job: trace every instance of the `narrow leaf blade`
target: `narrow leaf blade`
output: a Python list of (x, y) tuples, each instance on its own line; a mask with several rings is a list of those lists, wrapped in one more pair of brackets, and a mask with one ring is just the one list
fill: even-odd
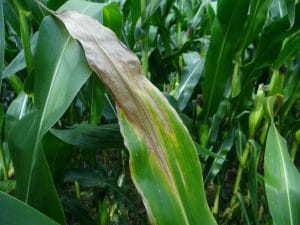
[(232, 62), (234, 55), (234, 51), (236, 47), (236, 44), (239, 40), (239, 33), (246, 21), (248, 8), (249, 4), (249, 0), (240, 0), (236, 1), (232, 0), (222, 0), (218, 2), (218, 12), (212, 27), (211, 39), (205, 62), (205, 75), (203, 87), (203, 91), (205, 108), (205, 119), (206, 119), (217, 111), (217, 108), (222, 99), (227, 82), (231, 74), (233, 66)]

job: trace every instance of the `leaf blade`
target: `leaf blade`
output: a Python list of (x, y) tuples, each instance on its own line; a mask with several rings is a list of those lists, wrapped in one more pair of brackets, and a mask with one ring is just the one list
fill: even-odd
[[(79, 40), (85, 51), (87, 59), (91, 67), (108, 87), (117, 104), (119, 121), (126, 145), (130, 153), (130, 166), (133, 179), (142, 196), (151, 221), (155, 224), (197, 224), (200, 220), (205, 224), (216, 224), (206, 202), (200, 165), (195, 146), (185, 127), (174, 110), (160, 92), (143, 76), (138, 58), (122, 45), (113, 33), (90, 18), (75, 11), (67, 11), (54, 15), (63, 22), (73, 37)], [(192, 176), (183, 176), (186, 174), (192, 174)]]
[[(300, 203), (300, 193), (299, 189), (300, 181), (300, 175), (297, 169), (293, 163), (288, 153), (286, 140), (279, 134), (276, 128), (274, 123), (272, 122), (269, 129), (266, 146), (265, 159), (264, 166), (265, 164), (265, 184), (267, 197), (270, 210), (272, 216), (276, 224), (284, 224), (295, 225), (300, 223), (299, 211)], [(278, 209), (278, 205), (283, 206)]]
[(203, 86), (203, 90), (205, 109), (205, 114), (204, 118), (206, 119), (214, 113), (215, 113), (224, 93), (225, 87), (233, 67), (232, 62), (234, 55), (234, 51), (239, 38), (238, 34), (243, 27), (247, 17), (246, 17), (248, 9), (249, 1), (242, 0), (238, 1), (226, 0), (218, 1), (218, 13), (213, 24), (211, 34), (211, 39), (206, 58), (205, 67), (205, 76)]
[(0, 224), (3, 225), (17, 225), (21, 224), (26, 225), (38, 224), (49, 225), (59, 225), (53, 220), (52, 220), (35, 209), (14, 198), (13, 197), (2, 192), (0, 192), (0, 205), (3, 206), (0, 212)]

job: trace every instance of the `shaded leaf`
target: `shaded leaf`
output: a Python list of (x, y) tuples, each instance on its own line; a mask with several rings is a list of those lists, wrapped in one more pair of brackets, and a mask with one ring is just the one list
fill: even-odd
[[(26, 68), (26, 64), (25, 59), (24, 50), (21, 50), (18, 54), (9, 64), (3, 71), (2, 75), (2, 79), (6, 78)], [(36, 45), (38, 37), (39, 32), (36, 32), (31, 38), (30, 43), (31, 47), (31, 51), (34, 55), (36, 49)]]
[(112, 149), (119, 149), (123, 148), (123, 141), (122, 137), (120, 133), (119, 127), (117, 124), (113, 124), (97, 126), (90, 125), (86, 123), (81, 123), (83, 124), (75, 125), (69, 129), (61, 130), (55, 129), (51, 129), (51, 133), (53, 134), (65, 142), (72, 145), (83, 148), (99, 149), (103, 150)]
[(185, 108), (191, 97), (193, 93), (195, 86), (197, 85), (204, 68), (204, 59), (200, 59), (200, 60), (193, 64), (187, 66), (183, 68), (182, 75), (179, 85), (176, 90), (175, 97), (178, 102), (179, 109), (182, 110)]
[(80, 202), (75, 200), (64, 198), (62, 199), (62, 203), (66, 212), (72, 215), (72, 217), (75, 221), (80, 223), (82, 225), (97, 225), (96, 221), (89, 215), (89, 213)]
[(18, 200), (13, 197), (2, 192), (0, 192), (0, 205), (6, 207), (1, 207), (0, 214), (0, 224), (3, 225), (31, 225), (35, 224), (52, 225), (58, 225), (58, 223), (57, 223), (35, 209)]
[[(268, 9), (272, 0), (251, 0), (250, 5), (250, 13), (246, 22), (245, 26), (241, 32), (241, 38), (239, 46), (240, 55), (244, 49), (248, 46), (251, 41), (258, 36), (258, 34), (261, 30), (264, 24), (268, 14)], [(241, 55), (237, 56), (241, 58)]]
[(23, 92), (21, 92), (15, 100), (10, 104), (8, 109), (6, 113), (5, 126), (5, 138), (8, 139), (9, 135), (10, 132), (16, 122), (18, 121), (29, 111), (28, 106), (29, 99), (27, 95)]
[[(288, 152), (288, 149), (286, 141), (278, 132), (273, 121), (272, 121), (268, 132), (266, 145), (264, 165), (264, 169), (265, 185), (269, 209), (275, 224), (280, 224), (295, 225), (300, 224), (299, 210), (300, 206), (300, 193), (299, 189), (300, 183), (300, 175), (291, 158)], [(268, 101), (268, 111), (271, 116), (271, 105)]]
[[(5, 43), (5, 36), (4, 19), (3, 4), (3, 0), (0, 0), (0, 72), (2, 75), (2, 71), (4, 63), (4, 59)], [(0, 80), (0, 91), (1, 89), (1, 81), (2, 77)]]
[[(91, 73), (85, 60), (80, 47), (78, 43), (72, 39), (62, 26), (55, 23), (52, 18), (46, 17), (41, 24), (35, 57), (35, 109), (18, 122), (11, 131), (15, 134), (9, 138), (9, 147), (13, 161), (16, 174), (16, 194), (18, 198), (40, 210), (62, 224), (66, 224), (62, 207), (54, 186), (52, 178), (41, 144), (41, 140), (43, 136), (56, 122), (61, 117)], [(74, 6), (79, 10), (94, 15), (95, 11), (95, 3), (91, 3), (82, 1), (70, 1), (69, 4), (75, 2), (83, 3)], [(102, 4), (96, 4), (98, 13), (101, 9)], [(51, 52), (51, 57), (48, 56)]]
[(111, 29), (116, 33), (118, 37), (121, 37), (122, 27), (122, 15), (119, 8), (118, 4), (115, 2), (110, 3), (112, 4), (108, 4), (108, 5), (103, 7), (103, 24)]
[(231, 132), (225, 139), (216, 154), (217, 154), (218, 157), (214, 159), (212, 164), (207, 174), (205, 179), (205, 183), (209, 182), (207, 181), (211, 181), (214, 179), (221, 169), (223, 165), (226, 160), (226, 158), (231, 149), (232, 149), (234, 136), (234, 132)]
[(233, 68), (233, 64), (234, 51), (239, 40), (240, 36), (240, 32), (246, 21), (249, 3), (249, 0), (222, 0), (218, 2), (218, 12), (212, 27), (210, 44), (207, 52), (205, 66), (205, 74), (203, 86), (203, 90), (205, 109), (205, 114), (204, 118), (206, 119), (216, 112), (218, 106), (222, 99), (227, 82), (231, 74)]
[(300, 30), (298, 30), (298, 31), (286, 38), (284, 42), (281, 50), (274, 64), (275, 69), (279, 69), (283, 64), (287, 62), (291, 59), (299, 54), (300, 50)]

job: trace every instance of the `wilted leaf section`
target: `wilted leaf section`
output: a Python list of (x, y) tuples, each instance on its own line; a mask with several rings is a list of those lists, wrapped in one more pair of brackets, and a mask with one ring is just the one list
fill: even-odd
[(132, 177), (142, 197), (152, 224), (215, 224), (214, 220), (207, 205), (203, 185), (201, 170), (194, 144), (187, 130), (176, 113), (163, 96), (145, 77), (142, 73), (138, 58), (121, 43), (113, 32), (92, 19), (75, 11), (67, 11), (55, 14), (65, 25), (70, 34), (79, 41), (84, 49), (87, 60), (92, 69), (96, 72), (110, 91), (117, 104), (120, 127), (131, 156), (130, 163)]

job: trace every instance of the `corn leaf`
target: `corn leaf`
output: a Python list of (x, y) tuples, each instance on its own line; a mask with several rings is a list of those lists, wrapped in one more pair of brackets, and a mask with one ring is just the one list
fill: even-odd
[[(80, 89), (90, 76), (91, 72), (86, 62), (79, 44), (71, 38), (69, 34), (50, 17), (46, 17), (41, 24), (35, 57), (35, 88), (34, 109), (14, 125), (9, 136), (9, 145), (16, 175), (16, 196), (21, 200), (29, 204), (50, 217), (54, 219), (61, 224), (65, 224), (65, 216), (60, 201), (56, 192), (52, 177), (41, 145), (41, 141), (44, 135), (56, 122), (64, 113)], [(87, 13), (91, 10), (94, 14), (95, 3), (91, 4), (86, 2), (84, 8), (81, 4), (77, 9)], [(102, 5), (98, 4), (98, 11), (100, 11)]]
[(189, 224), (209, 225), (216, 224), (209, 209), (206, 201), (200, 165), (195, 146), (187, 130), (182, 123), (175, 111), (163, 96), (145, 77), (142, 73), (138, 58), (121, 43), (113, 32), (89, 17), (74, 11), (69, 10), (62, 13), (56, 13), (55, 16), (64, 23), (70, 34), (81, 43), (89, 64), (102, 80), (111, 93), (117, 105), (119, 122), (126, 145), (130, 153), (130, 167), (133, 180), (142, 198), (152, 224), (172, 224), (176, 225)]
[[(1, 78), (2, 70), (4, 62), (4, 58), (5, 42), (5, 36), (4, 23), (4, 19), (3, 4), (3, 0), (0, 0), (0, 78)], [(0, 87), (1, 85), (1, 79), (0, 80)]]
[(0, 192), (0, 203), (1, 207), (0, 214), (0, 225), (32, 225), (36, 224), (51, 225), (60, 225), (35, 209), (29, 206), (9, 195), (2, 192)]
[(268, 203), (270, 210), (270, 212), (276, 225), (286, 224), (287, 225), (296, 225), (300, 224), (300, 217), (299, 213), (300, 203), (300, 193), (299, 189), (300, 185), (300, 174), (292, 161), (288, 151), (286, 140), (278, 132), (273, 121), (272, 120), (268, 133), (266, 145), (265, 158), (264, 165), (265, 185)]
[[(22, 49), (18, 54), (3, 71), (2, 74), (2, 79), (6, 78), (20, 71), (25, 68), (26, 68), (25, 56), (24, 49)], [(31, 51), (34, 55), (36, 49), (36, 45), (39, 32), (36, 32), (31, 38), (30, 43), (31, 47)]]
[(113, 149), (121, 149), (123, 146), (123, 142), (118, 125), (119, 124), (112, 124), (97, 126), (90, 125), (86, 123), (80, 123), (82, 124), (77, 124), (68, 129), (63, 130), (55, 129), (50, 129), (51, 133), (60, 139), (69, 144), (82, 148), (92, 148), (104, 150)]
[(179, 109), (182, 110), (185, 108), (193, 93), (195, 86), (197, 85), (204, 68), (204, 59), (199, 59), (198, 61), (193, 64), (187, 66), (183, 68), (181, 81), (180, 82), (178, 87), (176, 90), (175, 97), (178, 102)]
[(232, 60), (233, 62), (234, 53), (237, 43), (240, 39), (240, 32), (246, 21), (249, 3), (249, 0), (220, 0), (218, 3), (217, 15), (212, 26), (210, 45), (206, 56), (205, 69), (205, 75), (203, 87), (203, 92), (205, 104), (205, 117), (206, 119), (217, 111), (219, 103), (221, 102), (227, 82), (232, 72), (233, 67)]

